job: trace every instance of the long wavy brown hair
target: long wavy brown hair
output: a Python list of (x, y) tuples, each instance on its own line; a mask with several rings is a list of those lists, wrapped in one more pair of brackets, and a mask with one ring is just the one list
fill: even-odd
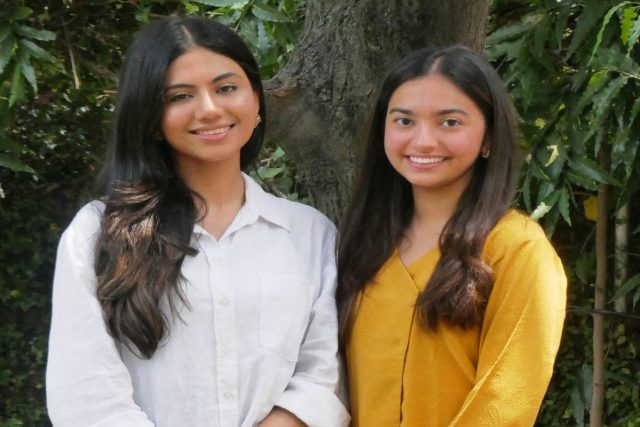
[(460, 45), (442, 48), (428, 48), (413, 52), (400, 61), (390, 72), (382, 84), (376, 106), (371, 119), (368, 140), (360, 174), (350, 206), (341, 224), (341, 237), (337, 248), (338, 276), (337, 300), (340, 320), (340, 342), (343, 350), (348, 341), (351, 318), (357, 296), (383, 265), (403, 238), (414, 212), (414, 203), (410, 184), (391, 166), (384, 152), (385, 119), (390, 98), (398, 87), (409, 80), (432, 74), (438, 74), (448, 79), (472, 100), (482, 112), (486, 125), (485, 139), (490, 147), (490, 158), (477, 158), (470, 183), (461, 196), (454, 213), (444, 227), (439, 239), (440, 259), (424, 290), (416, 301), (418, 317), (424, 329), (436, 330), (440, 320), (466, 328), (481, 324), (487, 300), (492, 288), (492, 271), (482, 260), (481, 253), (487, 236), (509, 207), (513, 197), (517, 173), (515, 124), (511, 106), (500, 78), (492, 67), (480, 54)]
[(258, 66), (249, 49), (237, 34), (222, 24), (198, 17), (170, 17), (152, 23), (136, 36), (126, 55), (118, 91), (112, 137), (99, 182), (105, 206), (95, 252), (95, 270), (97, 277), (97, 293), (109, 331), (114, 338), (124, 344), (141, 357), (151, 358), (161, 342), (169, 333), (169, 316), (178, 315), (177, 303), (189, 304), (183, 298), (181, 268), (184, 258), (197, 253), (190, 245), (194, 223), (205, 212), (198, 212), (193, 199), (200, 197), (188, 188), (175, 173), (172, 150), (159, 131), (163, 110), (163, 96), (165, 73), (171, 62), (195, 45), (231, 58), (243, 68), (254, 90), (259, 96), (261, 122), (241, 151), (241, 168), (252, 164), (261, 147), (266, 121), (264, 96)]

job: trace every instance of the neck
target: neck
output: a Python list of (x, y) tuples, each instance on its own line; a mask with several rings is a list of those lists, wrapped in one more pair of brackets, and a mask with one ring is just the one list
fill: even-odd
[(414, 210), (412, 219), (398, 247), (399, 254), (402, 261), (407, 267), (426, 253), (437, 247), (442, 230), (455, 211), (460, 193), (448, 191), (426, 191), (418, 187), (412, 189), (414, 201)]
[(245, 192), (244, 181), (238, 163), (232, 164), (213, 165), (209, 164), (197, 165), (191, 165), (187, 168), (179, 169), (179, 175), (186, 185), (201, 196), (203, 200), (196, 198), (194, 200), (199, 212), (203, 215), (200, 221), (201, 226), (216, 238), (220, 238), (231, 223), (243, 205), (245, 198)]
[(413, 217), (411, 223), (411, 228), (418, 229), (428, 230), (433, 233), (440, 234), (445, 225), (454, 213), (458, 203), (461, 193), (447, 191), (439, 192), (425, 191), (419, 188), (413, 188), (414, 210)]
[(178, 172), (181, 178), (188, 187), (199, 194), (204, 200), (210, 209), (244, 198), (244, 184), (239, 165), (226, 163), (214, 165), (208, 164), (190, 164), (188, 168), (178, 168)]

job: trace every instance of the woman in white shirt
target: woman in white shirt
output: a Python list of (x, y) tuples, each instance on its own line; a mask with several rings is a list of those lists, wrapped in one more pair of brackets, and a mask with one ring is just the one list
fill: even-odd
[(47, 398), (50, 417), (55, 426), (195, 426), (345, 426), (350, 418), (337, 395), (340, 385), (337, 351), (337, 327), (335, 303), (334, 226), (315, 209), (266, 194), (242, 169), (252, 163), (260, 149), (265, 125), (264, 96), (257, 64), (243, 41), (227, 27), (205, 19), (172, 17), (157, 21), (139, 33), (127, 53), (118, 91), (113, 135), (102, 175), (104, 197), (83, 207), (61, 238), (56, 265), (47, 374)]

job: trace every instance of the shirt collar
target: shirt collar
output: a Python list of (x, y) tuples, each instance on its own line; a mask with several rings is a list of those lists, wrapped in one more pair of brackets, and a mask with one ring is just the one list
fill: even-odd
[[(276, 197), (264, 191), (259, 184), (249, 176), (243, 172), (242, 175), (245, 186), (245, 202), (233, 221), (225, 232), (222, 237), (230, 234), (241, 228), (254, 223), (260, 218), (291, 232), (290, 222), (287, 216)], [(194, 224), (194, 232), (201, 234), (207, 232), (198, 224)]]
[(288, 217), (282, 208), (280, 203), (276, 197), (264, 191), (259, 184), (246, 174), (242, 173), (245, 185), (245, 204), (242, 208), (246, 208), (256, 215), (261, 217), (266, 220), (291, 232), (290, 222)]

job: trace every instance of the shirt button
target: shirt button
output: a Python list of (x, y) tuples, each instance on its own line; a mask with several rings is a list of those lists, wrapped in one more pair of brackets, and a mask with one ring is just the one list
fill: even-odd
[(226, 400), (230, 400), (234, 399), (234, 394), (230, 392), (225, 392), (223, 395), (224, 399)]
[(229, 303), (230, 302), (228, 298), (226, 297), (221, 297), (219, 301), (220, 305), (225, 306), (227, 306)]

